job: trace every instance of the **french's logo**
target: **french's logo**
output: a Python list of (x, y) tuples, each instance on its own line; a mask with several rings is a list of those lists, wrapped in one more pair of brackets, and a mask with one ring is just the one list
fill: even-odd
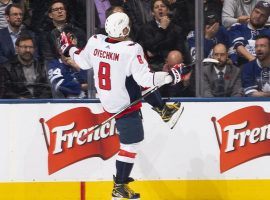
[(265, 112), (263, 108), (259, 106), (249, 106), (232, 112), (225, 116), (217, 120), (215, 117), (212, 118), (220, 150), (220, 172), (222, 173), (239, 165), (248, 161), (270, 154), (270, 113)]
[[(49, 175), (83, 159), (94, 157), (99, 157), (106, 160), (115, 155), (119, 150), (120, 145), (118, 136), (115, 125), (115, 120), (112, 120), (99, 128), (93, 131), (93, 127), (101, 123), (111, 116), (105, 112), (97, 114), (92, 113), (90, 109), (85, 107), (80, 107), (68, 110), (57, 115), (46, 121), (42, 117), (41, 122), (48, 150), (48, 171)], [(45, 134), (45, 125), (49, 129), (49, 134)], [(86, 137), (82, 137), (86, 134), (90, 134)], [(46, 136), (49, 135), (49, 140)]]

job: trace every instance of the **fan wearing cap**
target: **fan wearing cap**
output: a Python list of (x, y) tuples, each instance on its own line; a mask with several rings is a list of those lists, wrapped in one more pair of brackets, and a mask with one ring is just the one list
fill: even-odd
[(265, 26), (266, 22), (270, 15), (270, 3), (269, 3), (265, 1), (259, 1), (256, 5), (252, 13), (254, 14), (250, 17), (250, 21), (251, 25), (255, 27), (256, 28), (260, 28), (264, 26)]
[(232, 26), (229, 32), (230, 37), (231, 41), (231, 57), (234, 63), (239, 66), (255, 59), (255, 37), (259, 35), (270, 35), (270, 29), (265, 27), (268, 18), (270, 14), (270, 3), (263, 1), (259, 1), (254, 8), (251, 13), (249, 22), (247, 24), (243, 24), (237, 23)]
[[(238, 23), (245, 24), (249, 22), (251, 13), (254, 8), (256, 5), (260, 0), (225, 0), (223, 4), (222, 15), (222, 23), (224, 26), (225, 27), (229, 29), (234, 23)], [(270, 0), (263, 0), (266, 2), (270, 3)], [(268, 18), (268, 20), (267, 24), (269, 24), (270, 22), (270, 18)]]
[[(132, 170), (139, 147), (144, 138), (144, 134), (140, 110), (141, 106), (141, 102), (133, 106), (129, 106), (131, 102), (140, 99), (141, 95), (141, 90), (140, 86), (147, 87), (155, 87), (170, 83), (177, 83), (181, 81), (184, 75), (180, 71), (184, 68), (180, 66), (174, 68), (169, 72), (161, 72), (151, 73), (148, 64), (144, 57), (143, 49), (139, 44), (129, 40), (128, 38), (130, 30), (129, 22), (129, 18), (125, 13), (117, 12), (110, 15), (106, 20), (105, 25), (105, 29), (108, 35), (94, 35), (89, 39), (85, 48), (77, 55), (77, 48), (72, 45), (69, 37), (69, 33), (62, 33), (59, 40), (59, 47), (64, 54), (71, 57), (78, 65), (82, 69), (89, 69), (93, 67), (95, 84), (101, 103), (105, 111), (111, 114), (119, 113), (116, 118), (116, 126), (119, 133), (120, 145), (120, 149), (116, 159), (116, 175), (114, 178), (114, 187), (112, 193), (112, 199), (116, 200), (125, 199), (140, 199), (140, 194), (133, 191), (128, 187), (128, 183), (134, 180), (129, 177)], [(125, 107), (129, 107), (122, 112), (121, 112)]]

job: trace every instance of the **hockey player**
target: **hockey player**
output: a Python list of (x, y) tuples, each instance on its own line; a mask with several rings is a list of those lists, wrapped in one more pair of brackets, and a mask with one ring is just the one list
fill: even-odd
[[(124, 13), (118, 13), (111, 14), (106, 20), (105, 27), (108, 36), (102, 35), (95, 35), (90, 38), (85, 48), (78, 54), (78, 49), (73, 46), (70, 40), (69, 35), (63, 32), (60, 38), (60, 48), (65, 56), (70, 56), (79, 65), (81, 69), (86, 69), (93, 68), (94, 72), (95, 85), (102, 105), (106, 111), (113, 114), (118, 112), (123, 108), (141, 96), (140, 86), (147, 87), (161, 86), (170, 83), (175, 84), (181, 81), (185, 74), (181, 74), (186, 66), (178, 65), (169, 72), (157, 72), (153, 73), (149, 71), (148, 64), (144, 57), (143, 50), (140, 45), (131, 41), (127, 40), (130, 29), (128, 16)], [(128, 183), (135, 180), (129, 177), (134, 164), (135, 158), (140, 144), (144, 138), (144, 134), (140, 112), (141, 102), (131, 107), (130, 107), (116, 117), (116, 126), (119, 132), (120, 144), (120, 149), (116, 161), (116, 176), (114, 176), (114, 184), (112, 192), (112, 200), (129, 199), (140, 199), (140, 194), (135, 192), (128, 187)]]
[[(155, 91), (143, 99), (151, 105), (153, 110), (157, 112), (165, 123), (172, 129), (174, 127), (178, 120), (180, 116), (182, 111), (183, 111), (183, 106), (180, 110), (181, 103), (180, 102), (176, 102), (172, 104), (165, 103), (162, 99), (159, 90), (157, 90)], [(110, 16), (112, 14), (118, 12), (124, 12), (124, 8), (120, 6), (112, 6), (110, 9), (106, 10), (106, 18)], [(144, 94), (145, 91), (145, 88), (142, 88)]]

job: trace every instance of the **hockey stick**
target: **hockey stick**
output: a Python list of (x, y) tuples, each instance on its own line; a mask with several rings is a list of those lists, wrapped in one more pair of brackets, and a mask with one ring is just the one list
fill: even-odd
[[(106, 124), (106, 123), (110, 121), (116, 117), (127, 109), (140, 102), (144, 98), (148, 96), (154, 92), (161, 87), (159, 86), (155, 86), (153, 87), (148, 89), (144, 91), (143, 92), (142, 96), (138, 99), (134, 101), (128, 105), (124, 107), (118, 112), (107, 119), (100, 124), (98, 125), (96, 125), (90, 128), (86, 134), (82, 136), (82, 140), (86, 139), (87, 136), (95, 130)], [(182, 73), (185, 74), (186, 74), (190, 72), (191, 70), (191, 66), (193, 65), (186, 65), (188, 66), (184, 72)], [(184, 110), (182, 110), (178, 118), (175, 122), (171, 129), (173, 128), (181, 115), (183, 111)]]
[(171, 130), (172, 129), (173, 129), (177, 123), (181, 116), (184, 110), (184, 107), (180, 106), (182, 107), (178, 109), (180, 110), (176, 112), (178, 113), (174, 114), (177, 116), (172, 117), (174, 118), (169, 121), (167, 123)]
[(148, 96), (154, 92), (159, 88), (159, 86), (155, 86), (155, 87), (150, 88), (146, 90), (142, 96), (138, 99), (134, 101), (128, 105), (124, 107), (118, 112), (107, 119), (100, 124), (98, 125), (94, 125), (96, 126), (91, 127), (89, 131), (81, 137), (82, 140), (86, 139), (88, 135), (94, 131), (95, 130), (99, 128), (107, 123), (116, 117), (127, 109), (135, 105), (141, 101), (142, 101), (142, 99)]
[(211, 58), (206, 58), (201, 62), (206, 63), (212, 63), (217, 64), (220, 62), (218, 60)]

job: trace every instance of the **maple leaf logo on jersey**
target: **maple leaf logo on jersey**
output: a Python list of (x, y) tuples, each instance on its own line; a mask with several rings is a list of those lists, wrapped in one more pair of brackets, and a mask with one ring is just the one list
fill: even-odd
[(144, 63), (142, 58), (141, 55), (137, 55), (137, 58), (140, 64), (143, 64)]

